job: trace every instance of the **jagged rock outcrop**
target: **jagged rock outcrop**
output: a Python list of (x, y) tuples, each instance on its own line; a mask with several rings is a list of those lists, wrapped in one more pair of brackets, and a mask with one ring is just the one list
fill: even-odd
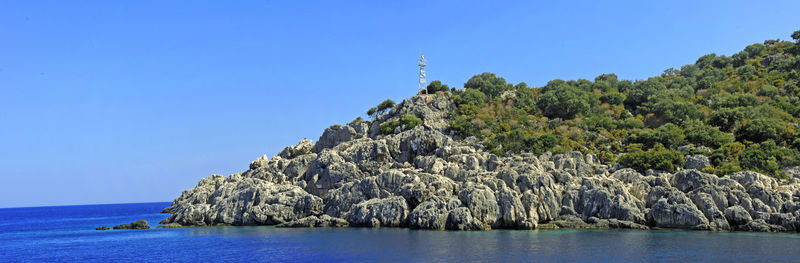
[[(458, 138), (449, 131), (447, 115), (457, 109), (446, 94), (413, 96), (370, 122), (357, 121), (343, 126), (336, 125), (326, 129), (316, 144), (306, 139), (286, 148), (270, 159), (263, 156), (252, 162), (247, 171), (226, 177), (217, 175), (202, 179), (195, 188), (186, 191), (162, 212), (171, 214), (160, 223), (183, 226), (227, 225), (278, 225), (282, 227), (405, 227), (443, 230), (530, 229), (541, 227), (622, 228), (636, 229), (665, 228), (766, 231), (797, 231), (800, 227), (800, 179), (782, 181), (753, 172), (740, 172), (720, 177), (699, 171), (707, 164), (707, 157), (689, 156), (686, 169), (673, 173), (650, 171), (643, 173), (618, 166), (610, 167), (601, 163), (596, 155), (576, 152), (554, 155), (548, 152), (539, 156), (528, 153), (510, 156), (497, 156), (486, 151), (474, 137)], [(402, 114), (414, 114), (424, 122), (416, 127), (401, 127), (391, 134), (382, 134), (377, 128), (385, 121), (397, 120)], [(787, 170), (787, 174), (795, 176), (795, 170)]]
[(183, 225), (244, 225), (277, 224), (302, 218), (310, 215), (321, 214), (323, 207), (322, 199), (306, 192), (298, 186), (285, 184), (277, 184), (261, 179), (244, 177), (238, 174), (227, 177), (216, 175), (201, 180), (195, 188), (183, 192), (181, 196), (174, 201), (172, 205), (164, 210), (171, 214), (160, 224), (177, 223)]

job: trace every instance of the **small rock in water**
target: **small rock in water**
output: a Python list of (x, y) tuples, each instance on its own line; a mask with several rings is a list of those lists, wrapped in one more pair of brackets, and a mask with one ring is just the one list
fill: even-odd
[(102, 227), (97, 227), (96, 230), (108, 230), (111, 229), (105, 226), (100, 226)]
[(113, 227), (113, 229), (149, 229), (150, 227), (147, 221), (145, 220), (138, 220), (138, 221), (126, 224), (118, 225)]

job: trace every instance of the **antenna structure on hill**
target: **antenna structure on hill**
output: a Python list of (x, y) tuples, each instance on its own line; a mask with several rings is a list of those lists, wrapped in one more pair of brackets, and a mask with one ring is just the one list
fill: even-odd
[(428, 93), (423, 89), (425, 88), (426, 80), (426, 76), (425, 67), (426, 65), (424, 55), (421, 55), (419, 63), (419, 92), (422, 93)]

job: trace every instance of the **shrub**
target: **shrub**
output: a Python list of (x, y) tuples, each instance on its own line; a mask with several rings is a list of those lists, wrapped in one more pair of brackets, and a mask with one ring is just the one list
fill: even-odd
[(464, 138), (471, 136), (476, 136), (476, 137), (480, 135), (480, 131), (476, 125), (472, 121), (472, 117), (468, 116), (461, 115), (456, 117), (450, 121), (450, 129), (457, 135)]
[(704, 145), (713, 148), (718, 148), (726, 144), (731, 142), (730, 134), (725, 133), (720, 131), (716, 128), (712, 126), (706, 125), (701, 122), (693, 121), (695, 122), (688, 122), (686, 125), (685, 131), (684, 133), (688, 142), (693, 143), (697, 145)]
[(426, 88), (426, 93), (431, 94), (441, 91), (448, 92), (450, 89), (449, 85), (443, 84), (438, 80), (433, 80)]
[(515, 129), (509, 132), (497, 134), (486, 139), (486, 146), (491, 149), (491, 152), (497, 155), (503, 155), (507, 152), (513, 153), (528, 152), (540, 155), (550, 150), (558, 144), (558, 136), (552, 134), (532, 135), (521, 129)]
[(683, 155), (677, 151), (664, 148), (660, 143), (650, 150), (644, 151), (636, 149), (619, 157), (618, 163), (624, 166), (629, 167), (641, 172), (648, 169), (661, 170), (671, 172), (675, 171), (683, 166), (685, 162)]
[(722, 176), (730, 174), (737, 172), (742, 171), (742, 169), (738, 164), (734, 163), (727, 162), (717, 166), (710, 166), (703, 169), (704, 172), (715, 174), (719, 176)]
[(723, 108), (713, 112), (709, 121), (709, 124), (719, 127), (721, 131), (729, 132), (733, 130), (741, 121), (745, 119), (745, 115), (742, 108)]
[(396, 121), (387, 121), (383, 123), (380, 124), (379, 129), (381, 133), (385, 135), (394, 133), (395, 129), (400, 125), (400, 122), (395, 120)]
[(726, 162), (738, 162), (738, 161), (743, 153), (744, 149), (746, 148), (744, 144), (737, 142), (733, 142), (725, 145), (714, 151), (711, 155), (711, 159), (714, 164), (719, 165)]
[(743, 93), (732, 94), (728, 94), (724, 93), (713, 97), (712, 100), (713, 100), (712, 107), (716, 109), (725, 108), (733, 108), (740, 107), (755, 106), (760, 103), (758, 99), (755, 95), (747, 93), (741, 94)]
[(369, 109), (366, 113), (368, 116), (372, 116), (377, 112), (377, 108), (375, 107), (373, 107)]
[(765, 85), (758, 91), (757, 95), (772, 98), (776, 98), (780, 93), (779, 89), (777, 87), (770, 85)]
[(677, 125), (670, 123), (663, 125), (656, 130), (655, 137), (656, 141), (662, 144), (666, 147), (672, 149), (686, 144), (685, 137), (681, 128)]
[(753, 170), (765, 173), (777, 178), (786, 179), (785, 171), (779, 169), (783, 167), (795, 166), (800, 165), (800, 151), (794, 150), (796, 149), (778, 147), (774, 141), (770, 140), (758, 144), (754, 144), (747, 148), (742, 155), (741, 160), (741, 168)]
[(423, 121), (419, 118), (412, 114), (404, 114), (397, 120), (387, 121), (379, 125), (379, 131), (385, 135), (394, 133), (397, 127), (402, 126), (404, 130), (408, 130), (413, 128), (418, 125), (422, 124)]
[(404, 125), (404, 129), (408, 130), (412, 129), (418, 125), (422, 124), (423, 122), (420, 118), (412, 114), (405, 114), (401, 116), (400, 121), (401, 124)]
[(755, 144), (749, 147), (744, 151), (741, 162), (743, 168), (757, 171), (775, 176), (780, 167), (779, 166), (777, 159), (772, 153), (774, 150), (774, 142), (770, 143), (764, 143), (763, 145)]
[(362, 119), (364, 118), (358, 117), (356, 118), (352, 121), (349, 123), (347, 124), (356, 124), (361, 123), (365, 120)]
[(785, 125), (782, 121), (775, 119), (756, 119), (746, 123), (736, 131), (735, 135), (737, 140), (741, 141), (762, 142), (768, 140), (781, 141), (786, 131)]

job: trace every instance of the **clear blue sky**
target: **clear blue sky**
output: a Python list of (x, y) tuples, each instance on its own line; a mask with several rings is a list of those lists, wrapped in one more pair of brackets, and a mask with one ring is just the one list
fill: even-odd
[(750, 44), (776, 38), (786, 39), (800, 27), (800, 2), (706, 1), (631, 1), (627, 2), (581, 1), (504, 2), (490, 5), (488, 1), (345, 1), (327, 2), (273, 1), (221, 1), (40, 1), (0, 1), (0, 207), (163, 201), (169, 201), (210, 173), (229, 174), (245, 170), (250, 161), (265, 153), (270, 156), (305, 137), (316, 140), (326, 126), (350, 121), (386, 97), (399, 101), (415, 93), (418, 55), (423, 52), (429, 60), (428, 76), (459, 88), (471, 75), (493, 71), (511, 82), (540, 86), (552, 79), (592, 78), (602, 73), (613, 72), (625, 79), (643, 79), (694, 61), (701, 55), (712, 53), (730, 55)]

